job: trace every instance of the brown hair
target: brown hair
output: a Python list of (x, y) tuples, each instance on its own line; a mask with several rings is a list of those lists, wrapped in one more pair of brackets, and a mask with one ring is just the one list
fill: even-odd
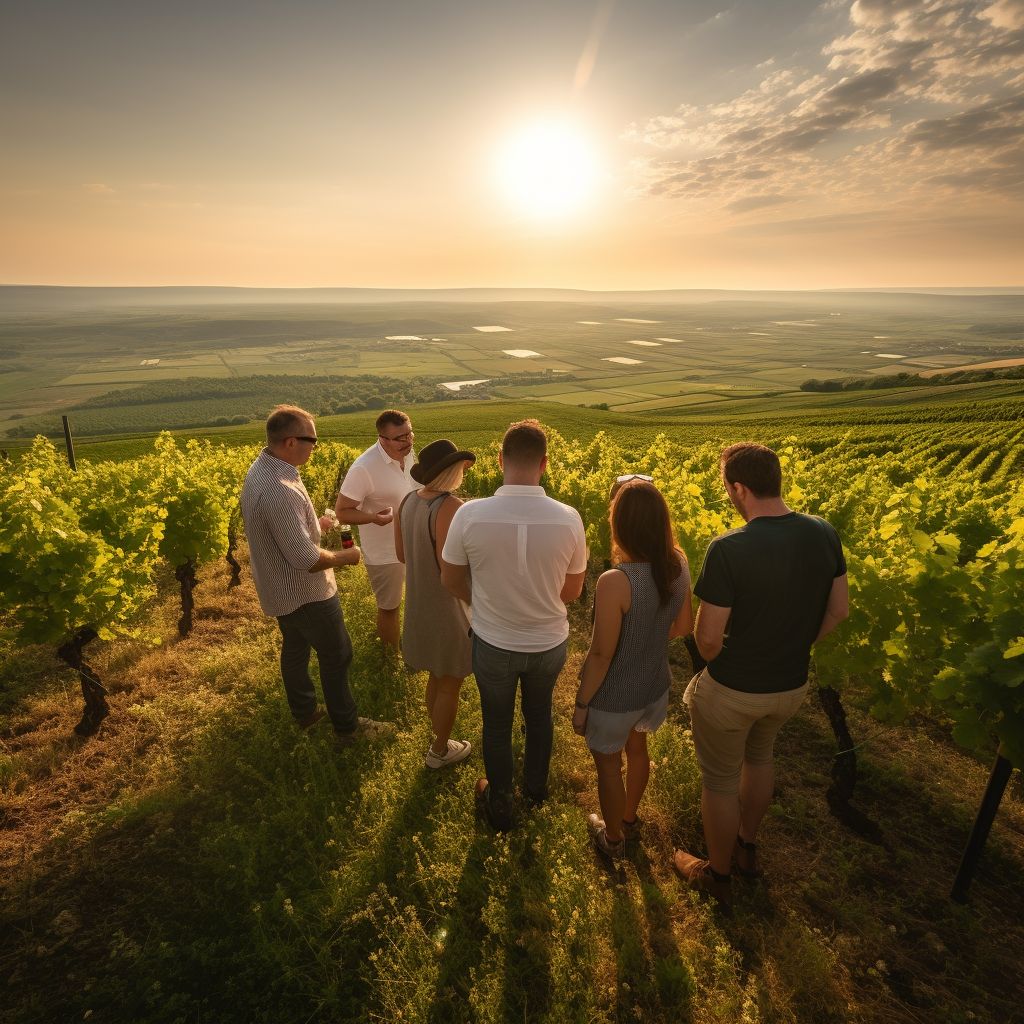
[(547, 455), (547, 438), (539, 422), (535, 419), (528, 419), (510, 424), (503, 438), (501, 453), (504, 461), (519, 464), (537, 464)]
[(375, 427), (378, 433), (387, 425), (401, 426), (410, 421), (408, 416), (402, 411), (395, 409), (386, 409), (376, 418)]
[(740, 442), (727, 447), (721, 454), (721, 466), (726, 481), (732, 484), (741, 483), (757, 498), (777, 498), (781, 496), (782, 473), (779, 458), (773, 450), (762, 445), (751, 442)]
[(686, 559), (675, 543), (668, 506), (662, 494), (653, 484), (640, 480), (631, 480), (622, 485), (611, 503), (609, 518), (613, 544), (621, 555), (627, 555), (636, 561), (649, 563), (661, 605), (667, 604), (672, 595), (672, 584), (681, 572), (681, 559)]
[(313, 415), (301, 408), (293, 405), (282, 404), (275, 407), (270, 413), (266, 422), (266, 433), (268, 444), (276, 444), (291, 436), (295, 430), (300, 429), (303, 420), (313, 421)]

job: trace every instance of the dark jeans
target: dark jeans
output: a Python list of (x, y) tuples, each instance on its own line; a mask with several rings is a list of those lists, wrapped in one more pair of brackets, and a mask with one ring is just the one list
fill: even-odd
[(339, 597), (335, 595), (327, 600), (308, 603), (277, 619), (283, 638), (281, 654), (281, 670), (289, 706), (296, 719), (305, 718), (315, 711), (317, 704), (316, 692), (309, 673), (310, 651), (316, 650), (325, 705), (336, 731), (347, 733), (358, 727), (357, 707), (348, 683), (348, 671), (353, 655), (351, 642), (345, 625)]
[(472, 657), (474, 674), (480, 694), (483, 723), (483, 755), (486, 773), (491, 789), (491, 805), (500, 802), (503, 810), (509, 810), (513, 786), (512, 734), (517, 686), (522, 683), (522, 710), (526, 728), (523, 775), (525, 796), (538, 800), (545, 798), (552, 747), (553, 730), (551, 709), (553, 688), (566, 659), (567, 641), (547, 651), (531, 653), (510, 651), (495, 647), (474, 635)]

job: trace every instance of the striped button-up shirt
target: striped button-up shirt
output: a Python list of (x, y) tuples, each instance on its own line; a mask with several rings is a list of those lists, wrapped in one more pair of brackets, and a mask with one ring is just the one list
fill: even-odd
[(250, 551), (250, 567), (261, 606), (266, 614), (275, 617), (288, 614), (305, 604), (326, 599), (338, 592), (333, 569), (309, 572), (320, 556), (320, 530), (318, 518), (296, 467), (272, 455), (265, 448), (248, 470), (241, 497), (241, 509)]

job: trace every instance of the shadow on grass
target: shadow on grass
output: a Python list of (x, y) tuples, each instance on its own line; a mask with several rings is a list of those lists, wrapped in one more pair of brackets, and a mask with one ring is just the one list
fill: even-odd
[(615, 887), (611, 927), (618, 968), (618, 1015), (642, 1019), (686, 1022), (692, 1019), (696, 983), (689, 967), (681, 955), (673, 932), (671, 910), (675, 895), (666, 896), (654, 875), (651, 863), (645, 851), (641, 847), (632, 857), (636, 870), (636, 893), (630, 885), (620, 884)]

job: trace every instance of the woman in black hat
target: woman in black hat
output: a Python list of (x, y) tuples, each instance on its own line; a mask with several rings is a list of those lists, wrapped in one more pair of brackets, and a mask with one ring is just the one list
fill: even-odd
[(437, 769), (462, 761), (469, 755), (472, 746), (468, 741), (451, 739), (463, 679), (473, 670), (467, 608), (443, 587), (440, 580), (441, 554), (452, 518), (462, 501), (451, 493), (461, 485), (465, 469), (476, 461), (473, 452), (459, 451), (451, 441), (443, 438), (423, 447), (410, 475), (422, 488), (407, 495), (394, 519), (397, 556), (406, 566), (406, 591), (402, 641), (403, 658), (411, 670), (428, 672), (426, 703), (435, 737), (424, 758), (427, 768)]

